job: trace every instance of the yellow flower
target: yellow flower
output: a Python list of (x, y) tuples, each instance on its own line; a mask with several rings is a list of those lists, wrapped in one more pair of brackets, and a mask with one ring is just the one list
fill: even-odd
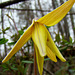
[(44, 16), (38, 20), (35, 21), (34, 19), (30, 27), (28, 28), (17, 42), (13, 48), (4, 59), (2, 62), (3, 62), (3, 63), (7, 61), (18, 51), (19, 51), (20, 47), (21, 48), (31, 37), (34, 43), (34, 47), (36, 52), (36, 56), (38, 67), (38, 68), (40, 75), (42, 75), (43, 69), (44, 56), (46, 56), (46, 55), (52, 60), (55, 62), (57, 62), (56, 55), (61, 61), (65, 62), (66, 61), (64, 57), (63, 57), (58, 49), (54, 43), (48, 31), (45, 26), (45, 25), (50, 26), (52, 26), (56, 24), (66, 15), (73, 5), (75, 1), (75, 0), (70, 0), (68, 1), (53, 11)]

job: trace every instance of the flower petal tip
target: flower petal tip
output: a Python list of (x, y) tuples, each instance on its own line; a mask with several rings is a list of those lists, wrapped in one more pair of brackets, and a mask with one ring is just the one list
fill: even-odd
[(5, 63), (7, 61), (6, 56), (2, 61), (2, 63)]
[(55, 58), (51, 59), (52, 61), (57, 62), (56, 56)]
[(66, 62), (66, 59), (63, 59), (62, 62)]
[(4, 59), (3, 61), (2, 59), (2, 63), (5, 63)]
[(57, 60), (53, 61), (56, 62), (57, 62)]
[(60, 59), (62, 62), (66, 62), (66, 60), (67, 59), (64, 58)]

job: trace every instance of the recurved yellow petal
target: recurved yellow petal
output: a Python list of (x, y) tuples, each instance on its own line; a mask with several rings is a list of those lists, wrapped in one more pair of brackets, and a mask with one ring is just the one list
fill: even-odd
[(32, 38), (34, 42), (38, 48), (39, 52), (42, 57), (46, 55), (46, 41), (47, 37), (46, 39), (47, 35), (46, 37), (46, 32), (44, 28), (44, 25), (43, 25), (39, 23), (35, 22), (34, 25), (34, 29), (32, 33)]
[(46, 49), (47, 55), (52, 61), (57, 62), (56, 55), (52, 52), (48, 46), (46, 46)]
[(53, 11), (44, 16), (38, 20), (36, 21), (39, 22), (48, 26), (52, 26), (56, 24), (61, 20), (62, 20), (62, 18), (66, 15), (73, 5), (75, 1), (75, 0), (70, 0), (66, 2), (62, 5)]
[(7, 61), (18, 51), (19, 51), (19, 50), (31, 37), (31, 36), (33, 29), (33, 23), (24, 33), (21, 37), (17, 42), (13, 48), (7, 55), (3, 60), (2, 63), (6, 62)]
[(47, 45), (52, 51), (61, 61), (65, 62), (66, 60), (65, 59), (60, 52), (54, 43), (52, 39), (50, 39), (47, 43)]
[(41, 57), (39, 53), (38, 49), (36, 45), (34, 45), (35, 50), (36, 52), (36, 56), (38, 68), (40, 75), (42, 75), (43, 69), (44, 57)]
[(50, 38), (48, 42), (47, 41), (47, 46), (51, 49), (60, 60), (64, 62), (67, 61), (65, 59), (60, 52), (56, 46), (51, 38), (52, 37), (48, 37)]
[(66, 60), (65, 59), (60, 52), (56, 46), (50, 35), (50, 34), (46, 28), (47, 27), (44, 28), (47, 34), (47, 45), (52, 51), (61, 61), (65, 62)]

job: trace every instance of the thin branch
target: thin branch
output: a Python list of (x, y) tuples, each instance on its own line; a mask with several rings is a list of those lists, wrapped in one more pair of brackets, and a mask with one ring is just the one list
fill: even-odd
[[(23, 11), (37, 11), (48, 12), (52, 12), (50, 10), (46, 10), (36, 9), (23, 9), (11, 8), (4, 8), (2, 9), (12, 10)], [(70, 14), (66, 14), (69, 15), (75, 15), (75, 13), (68, 13)]]
[(46, 10), (36, 9), (23, 9), (11, 8), (3, 8), (1, 9), (13, 10), (24, 11), (39, 11), (46, 12), (50, 12), (50, 10)]
[(26, 0), (11, 0), (13, 1), (8, 1), (1, 3), (0, 4), (0, 8), (3, 8), (10, 5), (18, 3), (24, 1), (28, 1)]
[(14, 20), (15, 19), (12, 19), (7, 13), (6, 16), (10, 18), (13, 22), (16, 30), (17, 32), (17, 34), (19, 34), (18, 30), (16, 26), (16, 24)]

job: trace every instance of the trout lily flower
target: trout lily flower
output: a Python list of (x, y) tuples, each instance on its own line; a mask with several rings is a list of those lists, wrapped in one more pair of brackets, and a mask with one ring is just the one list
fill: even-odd
[(56, 55), (61, 61), (65, 62), (66, 60), (65, 59), (60, 52), (54, 43), (52, 39), (50, 34), (45, 26), (45, 25), (48, 26), (52, 26), (56, 24), (61, 20), (62, 20), (62, 18), (66, 15), (73, 5), (75, 1), (75, 0), (69, 0), (62, 5), (53, 11), (49, 13), (41, 18), (37, 20), (34, 19), (31, 25), (30, 26), (24, 33), (17, 42), (13, 48), (7, 55), (2, 62), (3, 62), (3, 63), (7, 61), (18, 51), (19, 51), (20, 47), (21, 48), (31, 37), (34, 43), (34, 46), (36, 54), (36, 57), (38, 68), (40, 75), (42, 75), (43, 69), (44, 56), (46, 56), (47, 55), (52, 61), (57, 62)]

